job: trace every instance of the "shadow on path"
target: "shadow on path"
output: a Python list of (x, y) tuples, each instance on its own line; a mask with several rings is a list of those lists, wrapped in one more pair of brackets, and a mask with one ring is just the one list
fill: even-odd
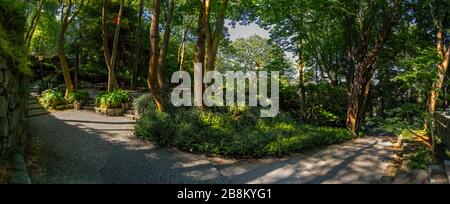
[[(40, 140), (43, 167), (41, 172), (31, 176), (34, 183), (220, 183), (224, 182), (208, 160), (203, 157), (199, 156), (159, 149), (134, 138), (131, 131), (133, 126), (131, 122), (124, 118), (116, 118), (97, 115), (94, 113), (82, 111), (64, 111), (29, 119), (32, 132), (32, 140)], [(96, 121), (104, 121), (104, 124), (92, 123)], [(77, 121), (71, 119), (75, 118), (83, 118)], [(69, 123), (68, 121), (76, 122), (78, 123)]]

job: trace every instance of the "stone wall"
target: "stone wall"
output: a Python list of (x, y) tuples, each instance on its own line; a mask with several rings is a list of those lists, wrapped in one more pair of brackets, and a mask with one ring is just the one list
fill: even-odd
[(25, 87), (27, 87), (24, 78), (26, 78), (15, 69), (10, 69), (6, 59), (0, 56), (0, 158), (10, 152), (21, 150), (25, 141), (26, 131), (27, 126), (26, 121), (27, 91)]
[(447, 148), (447, 152), (450, 153), (450, 115), (447, 115), (443, 113), (439, 113), (441, 114), (437, 114), (436, 123), (436, 135), (439, 136), (444, 144), (445, 144)]
[(24, 15), (24, 6), (23, 1), (4, 0), (0, 0), (0, 159), (11, 153), (22, 150), (25, 141), (27, 130), (27, 113), (28, 85), (26, 82), (30, 72), (27, 64), (27, 56), (24, 44), (24, 35), (26, 19)]

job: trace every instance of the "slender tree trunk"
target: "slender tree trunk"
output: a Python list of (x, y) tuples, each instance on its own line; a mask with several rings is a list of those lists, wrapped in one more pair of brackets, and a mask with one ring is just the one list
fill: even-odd
[(65, 96), (67, 97), (73, 90), (74, 89), (70, 74), (70, 72), (68, 62), (65, 53), (64, 49), (65, 41), (64, 32), (65, 34), (65, 28), (62, 28), (59, 35), (57, 45), (58, 57), (59, 57), (62, 70), (65, 83), (66, 87)]
[(140, 42), (140, 35), (142, 16), (143, 14), (144, 2), (143, 0), (139, 0), (139, 10), (138, 21), (136, 26), (135, 37), (135, 43), (133, 59), (134, 59), (133, 65), (133, 69), (131, 85), (132, 89), (137, 89), (139, 66)]
[(39, 21), (44, 3), (44, 0), (40, 0), (33, 17), (25, 37), (25, 41), (27, 49), (29, 49), (31, 45), (31, 42), (35, 32), (37, 25)]
[[(450, 59), (450, 45), (446, 46), (445, 42), (446, 36), (445, 37), (444, 20), (444, 15), (441, 1), (437, 0), (436, 2), (437, 14), (438, 30), (436, 34), (437, 49), (439, 54), (443, 60), (438, 66), (438, 76), (437, 80), (433, 83), (432, 87), (428, 101), (428, 110), (431, 117), (434, 118), (435, 114), (440, 91), (442, 90)], [(429, 130), (428, 123), (429, 125), (429, 121), (425, 121), (425, 130)]]
[(147, 82), (156, 106), (159, 112), (164, 111), (164, 104), (163, 100), (161, 86), (160, 88), (158, 82), (159, 60), (159, 38), (160, 40), (159, 31), (160, 9), (160, 0), (153, 0), (152, 14), (152, 18), (150, 28), (150, 35), (151, 51), (149, 67), (148, 78)]
[[(207, 11), (207, 4), (208, 0), (203, 0), (200, 5), (200, 10), (198, 20), (197, 32), (197, 36), (196, 49), (194, 57), (194, 62), (197, 64), (201, 64), (202, 66), (202, 70), (205, 70), (205, 66), (206, 38), (206, 30), (207, 32), (205, 17), (206, 19), (207, 14), (206, 9)], [(202, 90), (203, 88), (203, 84), (201, 83), (194, 83), (194, 90)], [(203, 104), (203, 99), (200, 103), (200, 101), (196, 101), (196, 104)], [(201, 109), (204, 107), (200, 106), (199, 108)]]
[(174, 7), (174, 0), (168, 0), (168, 10), (166, 18), (165, 26), (162, 45), (160, 49), (159, 57), (158, 62), (158, 66), (159, 66), (157, 74), (158, 74), (158, 84), (161, 90), (164, 91), (165, 87), (165, 82), (164, 71), (166, 68), (167, 50), (168, 50), (171, 32), (171, 25), (173, 17)]
[(223, 32), (224, 26), (225, 17), (228, 4), (228, 0), (223, 0), (222, 3), (223, 8), (221, 10), (218, 15), (216, 23), (214, 32), (212, 33), (210, 29), (209, 15), (210, 5), (207, 9), (208, 15), (206, 20), (207, 32), (207, 51), (206, 56), (207, 54), (206, 70), (204, 71), (211, 71), (215, 70), (215, 63), (217, 55), (221, 37)]
[(115, 67), (118, 43), (120, 31), (120, 21), (123, 10), (123, 0), (121, 0), (120, 5), (120, 7), (118, 17), (118, 21), (116, 27), (113, 45), (113, 50), (111, 55), (110, 53), (108, 35), (108, 29), (107, 6), (109, 2), (109, 0), (103, 0), (102, 11), (102, 25), (103, 43), (103, 47), (104, 55), (108, 70), (108, 84), (107, 91), (110, 92), (117, 88), (118, 88), (117, 80), (116, 78), (115, 71)]
[(114, 37), (112, 54), (111, 59), (111, 70), (110, 72), (111, 82), (108, 86), (108, 91), (113, 91), (114, 89), (119, 87), (118, 84), (115, 72), (117, 59), (117, 53), (119, 38), (120, 34), (121, 18), (123, 13), (124, 7), (124, 0), (121, 0), (120, 3), (120, 7), (118, 15), (118, 19)]
[(183, 71), (184, 62), (185, 56), (185, 52), (186, 40), (187, 34), (189, 30), (189, 29), (187, 26), (183, 32), (180, 46), (178, 52), (178, 66), (179, 71)]
[(304, 66), (303, 49), (303, 44), (301, 41), (299, 44), (297, 53), (298, 57), (298, 63), (297, 61), (298, 70), (297, 68), (298, 74), (298, 79), (300, 90), (300, 108), (301, 116), (304, 120), (305, 116), (305, 106), (306, 92), (304, 82), (304, 70), (305, 64)]
[(80, 53), (81, 51), (79, 41), (76, 46), (76, 54), (75, 52), (76, 60), (76, 65), (74, 71), (74, 86), (77, 90), (79, 87), (79, 78), (78, 74), (80, 66), (81, 66), (81, 62), (80, 57), (81, 53)]
[[(57, 51), (60, 62), (66, 87), (65, 96), (66, 98), (73, 90), (73, 85), (70, 73), (68, 62), (65, 53), (64, 49), (65, 43), (65, 34), (67, 30), (68, 26), (71, 21), (70, 14), (71, 16), (71, 10), (73, 5), (71, 0), (69, 0), (66, 11), (61, 13), (61, 24), (57, 42)], [(64, 7), (62, 7), (62, 10), (64, 10)]]

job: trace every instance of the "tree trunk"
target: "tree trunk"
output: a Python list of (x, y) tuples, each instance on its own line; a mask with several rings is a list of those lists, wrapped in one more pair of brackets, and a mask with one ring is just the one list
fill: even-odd
[(124, 0), (121, 0), (120, 3), (120, 7), (118, 15), (118, 19), (114, 37), (112, 54), (111, 59), (111, 71), (110, 75), (112, 83), (108, 85), (108, 91), (113, 91), (114, 89), (119, 87), (118, 84), (115, 72), (117, 59), (117, 52), (119, 39), (120, 33), (121, 19), (124, 7)]
[(298, 74), (298, 79), (300, 90), (300, 110), (302, 119), (306, 118), (305, 117), (305, 106), (306, 92), (304, 82), (304, 70), (305, 64), (304, 66), (303, 50), (302, 52), (303, 47), (302, 42), (300, 42), (298, 48), (297, 54), (298, 56), (298, 63), (297, 61), (298, 70), (297, 68)]
[(150, 39), (151, 47), (150, 45), (151, 50), (149, 66), (148, 78), (147, 82), (156, 106), (158, 111), (164, 111), (164, 104), (162, 94), (163, 94), (158, 82), (159, 60), (159, 37), (160, 39), (159, 32), (160, 6), (160, 0), (153, 0), (152, 17), (150, 28)]
[(29, 49), (31, 45), (31, 42), (35, 32), (37, 25), (39, 21), (40, 17), (44, 2), (44, 0), (40, 0), (33, 17), (25, 37), (25, 41), (27, 49)]
[[(443, 60), (438, 66), (438, 76), (437, 80), (433, 83), (428, 100), (428, 111), (431, 117), (434, 118), (437, 106), (437, 102), (439, 98), (439, 93), (442, 89), (444, 83), (447, 70), (450, 59), (450, 45), (446, 46), (445, 42), (446, 36), (445, 37), (444, 20), (444, 14), (441, 0), (436, 0), (437, 18), (437, 29), (436, 38), (437, 50), (439, 54)], [(425, 129), (428, 130), (430, 129), (429, 125), (428, 125), (430, 121), (425, 121)]]
[(144, 5), (144, 1), (143, 0), (139, 0), (139, 9), (138, 20), (135, 33), (135, 43), (133, 59), (134, 59), (133, 66), (133, 71), (132, 75), (131, 88), (135, 90), (137, 87), (138, 79), (139, 66), (140, 42), (140, 30), (143, 12)]
[[(73, 89), (73, 85), (70, 73), (68, 62), (65, 53), (64, 49), (65, 43), (65, 34), (67, 30), (69, 24), (73, 18), (70, 18), (72, 6), (73, 5), (71, 0), (69, 0), (66, 11), (61, 13), (61, 24), (57, 42), (57, 51), (60, 62), (66, 87), (65, 96), (66, 97), (68, 97), (70, 93), (72, 93)], [(62, 10), (64, 10), (64, 7), (62, 7)]]
[(365, 121), (366, 112), (368, 100), (368, 97), (370, 92), (370, 88), (372, 81), (371, 76), (373, 75), (371, 74), (368, 75), (363, 85), (364, 89), (363, 93), (360, 99), (360, 106), (359, 104), (360, 109), (359, 109), (357, 118), (357, 122), (356, 126), (358, 130), (364, 125)]
[(162, 45), (160, 49), (159, 57), (158, 62), (158, 66), (159, 66), (157, 74), (158, 74), (157, 79), (158, 77), (158, 84), (161, 90), (164, 91), (165, 87), (165, 83), (164, 79), (165, 79), (164, 75), (164, 71), (166, 68), (167, 51), (168, 49), (170, 39), (171, 31), (171, 25), (173, 17), (174, 7), (174, 0), (168, 0), (169, 5), (168, 6), (168, 10), (166, 18), (165, 26)]
[(187, 34), (189, 30), (189, 29), (187, 26), (183, 32), (180, 46), (178, 52), (178, 63), (177, 68), (178, 66), (179, 71), (183, 71), (183, 70), (185, 55), (186, 40)]
[(450, 50), (450, 49), (449, 49), (443, 61), (439, 64), (438, 79), (433, 83), (432, 90), (430, 95), (429, 110), (430, 114), (433, 115), (436, 111), (437, 101), (439, 97), (439, 92), (441, 92), (444, 82), (449, 62)]
[(80, 47), (80, 43), (78, 42), (76, 46), (76, 52), (75, 57), (76, 55), (76, 65), (74, 71), (74, 85), (75, 89), (78, 89), (79, 87), (79, 79), (78, 74), (81, 64), (80, 56), (81, 54)]
[(65, 97), (68, 97), (71, 92), (72, 94), (73, 88), (73, 84), (71, 79), (69, 67), (67, 59), (64, 51), (65, 39), (64, 35), (65, 33), (66, 28), (63, 26), (62, 26), (58, 39), (57, 45), (58, 57), (59, 57), (62, 70), (65, 83), (66, 86)]
[[(194, 57), (194, 62), (197, 64), (201, 64), (201, 69), (205, 71), (205, 58), (206, 46), (205, 48), (206, 40), (206, 30), (207, 32), (205, 17), (206, 19), (207, 11), (206, 13), (207, 8), (207, 4), (208, 0), (203, 0), (200, 5), (200, 10), (198, 20), (197, 32), (197, 36), (196, 49)], [(194, 83), (194, 90), (202, 90), (203, 88), (203, 84), (201, 83)], [(200, 101), (196, 101), (196, 104), (203, 104), (203, 99), (200, 103)], [(200, 106), (200, 110), (204, 107)]]
[(120, 18), (122, 14), (123, 10), (123, 0), (121, 0), (120, 5), (119, 13), (118, 16), (118, 20), (115, 32), (114, 40), (113, 45), (113, 51), (111, 56), (110, 53), (108, 35), (108, 29), (107, 22), (108, 24), (107, 11), (107, 5), (109, 2), (109, 0), (103, 0), (102, 11), (102, 24), (103, 44), (103, 48), (105, 60), (108, 70), (108, 85), (107, 90), (108, 92), (112, 91), (118, 87), (117, 81), (115, 73), (115, 65), (117, 50), (118, 41), (120, 32)]
[[(208, 43), (207, 50), (207, 54), (206, 52), (207, 58), (206, 71), (211, 71), (215, 70), (215, 63), (222, 34), (224, 27), (225, 17), (228, 4), (228, 0), (223, 0), (222, 3), (223, 7), (218, 15), (215, 28), (214, 33), (211, 33), (210, 29), (207, 31), (208, 38), (207, 45)], [(209, 15), (206, 20), (207, 22), (206, 23), (208, 29), (209, 27), (210, 28)]]
[[(365, 53), (356, 67), (354, 79), (351, 88), (349, 103), (347, 111), (347, 119), (346, 123), (349, 130), (356, 134), (359, 129), (358, 121), (361, 120), (357, 117), (364, 114), (364, 110), (360, 111), (363, 97), (361, 97), (364, 93), (365, 87), (366, 83), (371, 79), (374, 71), (374, 64), (377, 60), (390, 32), (390, 31), (399, 11), (402, 2), (400, 0), (396, 0), (394, 3), (393, 8), (391, 8), (391, 12), (388, 17), (385, 18), (381, 32), (378, 36), (375, 43), (369, 52), (363, 51), (369, 48), (362, 48), (363, 52)], [(366, 30), (361, 30), (362, 33), (366, 33)], [(364, 29), (372, 29), (368, 27)]]

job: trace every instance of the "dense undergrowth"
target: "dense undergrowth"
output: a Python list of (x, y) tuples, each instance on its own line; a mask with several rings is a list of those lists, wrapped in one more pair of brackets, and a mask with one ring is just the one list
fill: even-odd
[(274, 118), (261, 118), (259, 108), (237, 107), (215, 108), (201, 111), (196, 109), (188, 108), (181, 108), (162, 113), (154, 111), (154, 107), (146, 110), (138, 121), (135, 129), (135, 133), (138, 137), (149, 140), (160, 146), (167, 147), (176, 147), (182, 150), (210, 154), (230, 156), (251, 156), (255, 157), (270, 156), (282, 156), (290, 153), (302, 151), (310, 148), (339, 143), (349, 140), (354, 136), (345, 129), (328, 127), (322, 127), (311, 125), (303, 124), (297, 121), (288, 113), (282, 113)]

